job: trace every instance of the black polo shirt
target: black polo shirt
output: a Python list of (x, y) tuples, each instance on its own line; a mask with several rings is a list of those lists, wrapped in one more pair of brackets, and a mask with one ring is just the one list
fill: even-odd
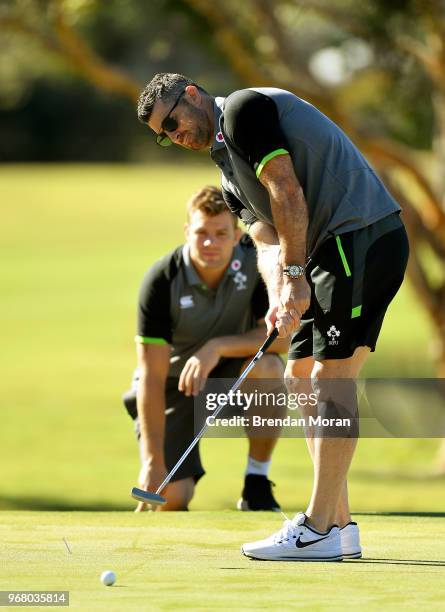
[(265, 286), (258, 272), (256, 250), (250, 238), (245, 235), (234, 249), (230, 263), (221, 282), (216, 290), (210, 289), (202, 282), (190, 260), (188, 245), (181, 246), (168, 254), (152, 266), (147, 272), (142, 283), (139, 296), (137, 332), (136, 341), (142, 343), (171, 344), (171, 355), (169, 376), (177, 377), (190, 356), (213, 337), (241, 334), (257, 326), (257, 321), (265, 316), (268, 308), (268, 300)]
[(252, 88), (236, 91), (226, 98), (216, 98), (214, 107), (215, 119), (215, 137), (210, 155), (222, 172), (222, 189), (228, 207), (248, 225), (260, 220), (274, 226), (268, 193), (259, 180), (262, 170), (269, 160), (278, 155), (290, 155), (295, 173), (302, 187), (308, 207), (309, 222), (307, 238), (307, 254), (311, 256), (328, 237), (363, 228), (400, 210), (400, 208), (364, 157), (342, 130), (315, 107), (287, 91), (274, 88)]

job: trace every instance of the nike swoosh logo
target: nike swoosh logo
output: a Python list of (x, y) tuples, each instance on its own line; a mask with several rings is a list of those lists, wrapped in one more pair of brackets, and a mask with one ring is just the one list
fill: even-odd
[(296, 547), (299, 548), (303, 548), (321, 541), (327, 538), (329, 536), (325, 536), (325, 537), (315, 540), (303, 542), (301, 541), (301, 537), (298, 538), (296, 542)]

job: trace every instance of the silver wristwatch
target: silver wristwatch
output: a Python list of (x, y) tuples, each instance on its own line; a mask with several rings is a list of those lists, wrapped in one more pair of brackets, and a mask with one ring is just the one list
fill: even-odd
[(292, 265), (285, 266), (283, 269), (283, 274), (293, 279), (297, 279), (305, 276), (305, 267), (301, 265), (295, 264), (290, 264)]

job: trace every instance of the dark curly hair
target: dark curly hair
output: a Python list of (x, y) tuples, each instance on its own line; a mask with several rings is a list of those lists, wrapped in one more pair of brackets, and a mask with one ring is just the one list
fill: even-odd
[(157, 73), (146, 86), (139, 96), (137, 111), (139, 120), (146, 125), (149, 120), (156, 102), (161, 99), (165, 102), (171, 101), (173, 103), (188, 85), (195, 85), (202, 92), (207, 93), (204, 89), (200, 87), (191, 79), (183, 75), (174, 73)]

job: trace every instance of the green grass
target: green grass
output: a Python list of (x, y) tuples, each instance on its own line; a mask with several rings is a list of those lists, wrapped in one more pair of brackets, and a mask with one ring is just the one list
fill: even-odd
[[(365, 557), (361, 560), (338, 563), (318, 563), (298, 564), (282, 562), (271, 563), (250, 561), (239, 553), (241, 542), (257, 539), (280, 527), (280, 516), (264, 513), (246, 514), (218, 510), (217, 512), (132, 514), (126, 513), (11, 513), (3, 512), (0, 534), (2, 540), (0, 590), (70, 590), (70, 609), (93, 610), (249, 610), (270, 609), (344, 610), (353, 607), (369, 610), (420, 609), (443, 610), (443, 579), (445, 567), (445, 525), (441, 517), (360, 516)], [(114, 587), (104, 587), (98, 577), (106, 569), (112, 569), (118, 575)], [(62, 538), (67, 541), (71, 554), (67, 550)]]
[[(444, 551), (437, 548), (444, 522), (435, 517), (360, 516), (368, 556), (399, 561), (308, 566), (253, 564), (239, 556), (238, 543), (274, 530), (277, 517), (229, 513), (239, 495), (246, 458), (246, 440), (203, 440), (202, 451), (208, 476), (199, 484), (190, 514), (133, 516), (129, 489), (137, 480), (138, 456), (130, 422), (121, 405), (120, 395), (128, 386), (134, 363), (135, 304), (139, 283), (147, 266), (181, 241), (185, 201), (200, 185), (219, 182), (217, 172), (210, 163), (204, 167), (128, 166), (0, 166), (0, 286), (2, 426), (0, 432), (2, 554), (8, 561), (0, 579), (3, 588), (70, 588), (74, 607), (115, 609), (222, 608), (344, 607), (352, 603), (369, 607), (433, 606), (440, 566), (404, 563), (402, 559), (444, 559)], [(361, 440), (351, 471), (350, 490), (353, 512), (443, 512), (445, 499), (444, 478), (435, 475), (436, 440)], [(429, 376), (435, 374), (431, 354), (432, 330), (406, 284), (392, 305), (375, 355), (371, 356), (365, 372), (368, 376)], [(305, 507), (311, 489), (311, 469), (303, 440), (282, 440), (276, 449), (271, 476), (277, 483), (277, 498), (290, 513)], [(98, 574), (109, 566), (117, 571), (121, 588), (106, 589), (98, 583)], [(12, 510), (121, 510), (113, 513), (31, 513)], [(74, 554), (68, 557), (60, 538), (67, 537)]]
[[(127, 166), (0, 166), (1, 252), (0, 282), (2, 287), (0, 318), (2, 322), (1, 385), (3, 416), (0, 437), (0, 464), (8, 467), (1, 483), (0, 508), (12, 508), (113, 508), (122, 509), (131, 507), (127, 489), (136, 479), (138, 461), (131, 424), (121, 405), (120, 394), (127, 388), (135, 361), (133, 337), (135, 329), (136, 296), (143, 272), (154, 260), (181, 241), (185, 201), (201, 184), (218, 182), (218, 175), (211, 164), (205, 167)], [(362, 440), (353, 465), (351, 495), (356, 510), (439, 509), (443, 504), (442, 481), (432, 473), (437, 442), (430, 440)], [(367, 373), (372, 376), (429, 375), (434, 371), (428, 349), (432, 335), (424, 316), (406, 285), (391, 307), (376, 354), (370, 357)], [(231, 507), (239, 492), (246, 451), (245, 440), (204, 440), (203, 452), (210, 477), (202, 481), (192, 507), (204, 510)], [(302, 440), (283, 440), (277, 448), (272, 476), (278, 482), (280, 499), (287, 508), (299, 508), (310, 491), (310, 467)]]

